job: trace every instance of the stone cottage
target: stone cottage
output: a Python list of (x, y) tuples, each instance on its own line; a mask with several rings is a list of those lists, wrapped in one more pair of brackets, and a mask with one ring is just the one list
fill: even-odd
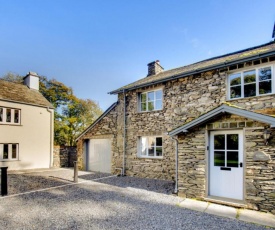
[(175, 181), (175, 192), (182, 196), (275, 213), (275, 72), (275, 41), (262, 45), (216, 57), (178, 68), (165, 71), (158, 60), (148, 64), (148, 75), (140, 80), (111, 92), (118, 95), (118, 101), (106, 110), (104, 114), (100, 117), (78, 137), (78, 157), (83, 169), (124, 174), (130, 176), (149, 178), (155, 178)]

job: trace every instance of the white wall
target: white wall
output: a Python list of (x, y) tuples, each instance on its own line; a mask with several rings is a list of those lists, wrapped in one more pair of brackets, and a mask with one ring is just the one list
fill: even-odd
[(21, 109), (21, 125), (4, 125), (0, 124), (0, 143), (19, 143), (19, 159), (14, 161), (5, 162), (0, 160), (0, 166), (9, 166), (8, 170), (26, 169), (41, 168), (48, 168), (52, 165), (53, 137), (53, 113), (48, 112), (46, 108), (39, 107), (21, 104), (4, 102), (0, 101), (0, 106), (7, 107), (16, 108)]

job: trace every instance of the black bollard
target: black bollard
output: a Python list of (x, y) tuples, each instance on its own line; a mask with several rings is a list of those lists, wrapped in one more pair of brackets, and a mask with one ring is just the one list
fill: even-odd
[(74, 182), (77, 183), (78, 181), (78, 162), (76, 161), (74, 161)]
[(8, 194), (8, 190), (7, 175), (7, 171), (8, 167), (0, 167), (1, 169), (1, 195), (4, 196)]

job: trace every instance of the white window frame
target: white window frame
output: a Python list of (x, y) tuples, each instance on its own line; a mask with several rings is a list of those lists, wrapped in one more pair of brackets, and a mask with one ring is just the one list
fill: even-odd
[[(162, 159), (163, 157), (164, 152), (163, 151), (163, 137), (161, 136), (141, 136), (139, 137), (138, 138), (138, 156), (141, 158), (153, 158)], [(154, 156), (149, 156), (148, 149), (149, 151), (148, 140), (150, 138), (155, 138), (154, 151)], [(145, 145), (146, 151), (146, 155), (142, 154), (143, 148), (142, 150), (143, 146), (142, 143), (142, 139), (146, 139), (146, 147)], [(162, 155), (160, 156), (156, 156), (156, 149), (157, 147), (161, 147), (162, 149)], [(156, 138), (162, 138), (162, 146), (157, 146), (156, 143)]]
[[(19, 143), (0, 143), (0, 161), (15, 161), (19, 159)], [(4, 152), (4, 145), (8, 145), (8, 158), (6, 159), (3, 158)], [(16, 145), (16, 158), (12, 158), (12, 146), (15, 145)]]
[[(1, 124), (10, 125), (20, 125), (21, 123), (21, 109), (16, 108), (12, 108), (0, 106), (0, 109), (2, 109), (2, 121), (0, 121), (0, 126)], [(11, 111), (11, 118), (10, 122), (7, 122), (7, 109), (10, 109)], [(15, 111), (18, 111), (19, 115), (18, 113), (18, 122), (16, 123), (14, 119), (15, 119)], [(0, 115), (1, 117), (1, 113)]]
[[(270, 95), (275, 93), (275, 87), (274, 64), (266, 64), (268, 65), (263, 65), (251, 66), (248, 68), (243, 69), (242, 71), (234, 72), (233, 71), (228, 73), (227, 80), (227, 99), (230, 100), (235, 100), (253, 97), (265, 96)], [(259, 94), (259, 69), (266, 68), (269, 67), (271, 68), (271, 93), (263, 94)], [(247, 72), (252, 71), (255, 70), (256, 78), (256, 82), (255, 80), (256, 86), (256, 96), (244, 97), (244, 85), (246, 85), (244, 82), (244, 73)], [(231, 98), (231, 93), (230, 76), (234, 74), (240, 74), (241, 76), (241, 85), (240, 83), (241, 89), (241, 97), (233, 98)]]
[[(163, 109), (163, 89), (161, 88), (159, 88), (154, 90), (148, 91), (147, 91), (139, 93), (138, 98), (138, 111), (141, 112), (146, 112), (159, 111)], [(142, 102), (141, 98), (143, 94), (146, 94), (146, 110), (142, 110)], [(148, 101), (148, 94), (150, 93), (154, 93), (154, 101)], [(148, 102), (154, 102), (154, 109), (152, 110), (148, 110)], [(157, 91), (161, 91), (162, 95), (162, 98), (160, 99), (156, 99), (156, 93)], [(156, 101), (160, 101), (161, 100), (162, 105), (160, 109), (155, 109), (156, 107)]]

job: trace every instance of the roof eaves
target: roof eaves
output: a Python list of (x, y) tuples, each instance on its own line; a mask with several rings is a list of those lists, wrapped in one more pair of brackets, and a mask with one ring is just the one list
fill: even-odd
[(50, 105), (43, 105), (39, 104), (31, 103), (20, 101), (13, 100), (9, 99), (4, 99), (0, 98), (0, 101), (2, 101), (14, 103), (28, 105), (33, 106), (46, 108), (55, 109), (55, 107), (49, 102)]
[(108, 108), (107, 109), (101, 116), (96, 119), (96, 121), (95, 121), (80, 134), (76, 139), (76, 141), (77, 141), (91, 129), (106, 116), (118, 103), (119, 102), (116, 102), (114, 103)]
[(275, 51), (269, 51), (271, 52), (267, 52), (258, 54), (251, 56), (248, 57), (235, 59), (231, 61), (226, 61), (222, 63), (217, 64), (204, 67), (196, 69), (191, 71), (185, 72), (175, 75), (170, 76), (162, 79), (134, 86), (127, 88), (120, 88), (120, 89), (109, 92), (109, 94), (116, 94), (121, 93), (124, 91), (122, 90), (128, 91), (148, 86), (173, 80), (180, 78), (189, 76), (191, 75), (200, 73), (219, 68), (222, 68), (242, 62), (251, 61), (261, 57), (262, 58), (267, 57), (273, 55), (275, 55)]

